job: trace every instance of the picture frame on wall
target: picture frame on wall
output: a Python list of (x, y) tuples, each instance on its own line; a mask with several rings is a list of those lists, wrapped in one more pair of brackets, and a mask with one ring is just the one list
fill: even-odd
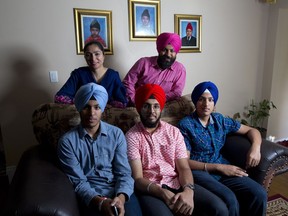
[(160, 0), (128, 0), (129, 16), (129, 29), (130, 41), (155, 41), (157, 37), (160, 33)]
[(75, 34), (76, 32), (76, 46), (77, 54), (84, 54), (84, 48), (85, 44), (91, 41), (98, 41), (102, 44), (104, 48), (105, 54), (110, 55), (114, 54), (113, 53), (112, 27), (112, 11), (104, 10), (100, 10), (84, 9), (74, 8)]
[(201, 52), (202, 34), (202, 16), (200, 15), (191, 15), (179, 14), (175, 14), (174, 17), (174, 29), (175, 33), (179, 34), (181, 38), (182, 44), (180, 51), (180, 52), (185, 53)]

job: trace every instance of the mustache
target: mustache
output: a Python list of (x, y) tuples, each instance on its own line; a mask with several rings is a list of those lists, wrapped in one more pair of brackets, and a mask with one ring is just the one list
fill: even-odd
[(171, 57), (167, 55), (164, 55), (160, 57), (163, 59), (171, 59)]

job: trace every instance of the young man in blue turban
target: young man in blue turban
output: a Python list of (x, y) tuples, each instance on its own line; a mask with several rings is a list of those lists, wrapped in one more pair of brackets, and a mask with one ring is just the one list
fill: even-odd
[(108, 94), (104, 87), (93, 83), (89, 83), (79, 88), (75, 96), (75, 106), (80, 114), (81, 122), (78, 126), (65, 134), (60, 138), (58, 146), (58, 156), (63, 170), (70, 180), (79, 199), (85, 211), (85, 215), (113, 215), (113, 210), (115, 206), (120, 216), (129, 215), (133, 216), (142, 214), (136, 197), (133, 193), (134, 183), (127, 157), (127, 144), (123, 132), (119, 128), (101, 121), (101, 116), (105, 108), (108, 98)]
[(219, 113), (213, 112), (218, 99), (218, 88), (213, 82), (202, 82), (195, 87), (191, 96), (196, 109), (191, 115), (186, 117), (179, 122), (179, 128), (184, 137), (187, 149), (190, 156), (189, 165), (192, 170), (195, 182), (213, 193), (217, 197), (223, 200), (229, 212), (229, 216), (249, 215), (250, 216), (264, 216), (266, 211), (267, 194), (265, 189), (259, 184), (250, 178), (244, 169), (230, 164), (221, 154), (221, 150), (225, 142), (227, 133), (236, 133), (246, 135), (251, 142), (251, 147), (247, 155), (246, 168), (254, 167), (258, 165), (261, 157), (260, 151), (261, 141), (261, 136), (258, 130), (242, 124), (234, 120)]

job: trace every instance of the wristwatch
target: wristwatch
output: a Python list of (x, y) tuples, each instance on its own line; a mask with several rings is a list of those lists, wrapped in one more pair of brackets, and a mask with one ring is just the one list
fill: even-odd
[(190, 183), (187, 184), (183, 186), (183, 190), (187, 187), (192, 190), (196, 189), (195, 188), (194, 184)]

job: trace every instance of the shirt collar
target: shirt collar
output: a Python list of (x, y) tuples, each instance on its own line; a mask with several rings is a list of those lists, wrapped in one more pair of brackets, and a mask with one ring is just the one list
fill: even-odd
[[(100, 129), (99, 134), (107, 136), (108, 132), (106, 124), (104, 122), (100, 121)], [(78, 129), (79, 133), (79, 136), (82, 138), (86, 136), (86, 135), (90, 137), (90, 136), (83, 126), (80, 124)]]
[[(198, 121), (202, 126), (206, 128), (207, 126), (202, 124), (201, 120), (200, 120), (196, 111), (194, 113), (193, 111), (193, 115), (192, 113), (193, 117), (196, 117), (194, 118), (199, 120)], [(214, 122), (214, 121), (212, 117), (212, 112), (209, 119), (209, 123), (208, 126), (215, 123)]]

